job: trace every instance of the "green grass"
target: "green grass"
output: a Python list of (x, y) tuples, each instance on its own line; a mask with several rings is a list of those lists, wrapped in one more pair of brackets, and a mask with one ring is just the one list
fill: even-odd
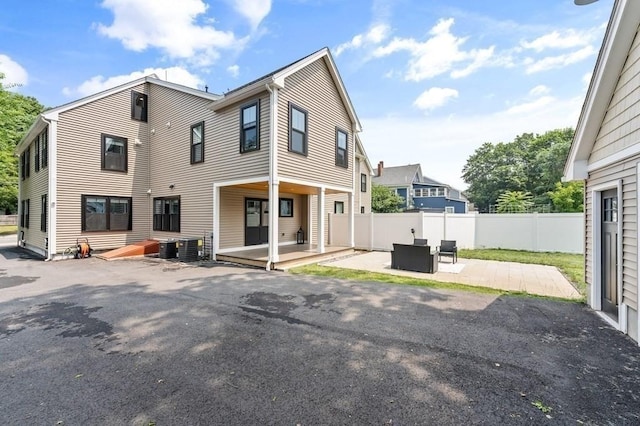
[(15, 225), (0, 225), (0, 235), (9, 235), (16, 234), (17, 232), (17, 226)]
[[(523, 292), (516, 292), (468, 285), (457, 283), (450, 283), (418, 278), (400, 276), (389, 274), (311, 264), (290, 269), (289, 273), (296, 274), (319, 276), (365, 282), (378, 282), (392, 284), (417, 286), (444, 289), (461, 290), (484, 294), (507, 295), (522, 295), (547, 299), (567, 301), (566, 299), (533, 295)], [(478, 250), (459, 250), (460, 258), (503, 261), (554, 266), (558, 268), (576, 287), (581, 294), (585, 295), (585, 290), (583, 266), (583, 255), (561, 253), (533, 252), (513, 250), (493, 249), (482, 249)]]
[(516, 262), (520, 263), (545, 265), (557, 267), (566, 278), (573, 283), (581, 294), (585, 295), (586, 288), (584, 274), (584, 256), (580, 254), (575, 254), (551, 252), (535, 252), (514, 250), (498, 249), (481, 249), (469, 250), (463, 249), (459, 251), (460, 257), (473, 259), (503, 261)]

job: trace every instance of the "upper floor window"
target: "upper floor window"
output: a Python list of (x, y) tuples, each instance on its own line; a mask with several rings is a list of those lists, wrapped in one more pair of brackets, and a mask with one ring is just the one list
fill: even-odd
[(131, 210), (132, 198), (128, 197), (95, 196), (91, 195), (82, 195), (82, 231), (121, 231), (132, 230), (132, 214)]
[(46, 129), (40, 134), (41, 140), (41, 167), (44, 168), (48, 166), (48, 129)]
[(128, 149), (128, 142), (126, 138), (105, 134), (101, 134), (102, 156), (102, 169), (107, 170), (122, 171), (126, 172), (128, 168), (128, 159), (127, 155)]
[(344, 212), (344, 202), (342, 201), (335, 201), (334, 204), (334, 213), (339, 214), (343, 214)]
[(133, 91), (131, 93), (131, 119), (147, 122), (147, 105), (148, 95), (139, 92)]
[(34, 169), (37, 173), (40, 169), (40, 147), (41, 135), (39, 135), (35, 138), (34, 145)]
[(289, 106), (289, 150), (300, 154), (307, 155), (308, 149), (308, 133), (307, 124), (308, 116), (307, 112), (291, 104)]
[(240, 141), (240, 152), (245, 152), (259, 150), (259, 101), (246, 105), (241, 108), (241, 127), (240, 132), (241, 136)]
[(361, 183), (360, 181), (361, 189), (360, 187), (361, 192), (366, 192), (367, 190), (367, 175), (363, 173), (362, 175), (361, 173)]
[(204, 161), (204, 122), (200, 122), (191, 126), (191, 164), (199, 163)]
[(24, 151), (20, 156), (20, 166), (21, 180), (24, 180), (26, 177), (25, 160), (26, 162), (26, 151)]
[(336, 165), (344, 167), (348, 167), (347, 142), (347, 133), (339, 129), (336, 129)]

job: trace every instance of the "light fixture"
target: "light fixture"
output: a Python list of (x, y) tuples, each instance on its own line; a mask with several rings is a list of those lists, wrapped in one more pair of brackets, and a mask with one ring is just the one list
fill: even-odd
[(169, 128), (171, 127), (171, 123), (169, 120), (166, 124), (166, 127)]
[(173, 183), (169, 185), (170, 190), (171, 189), (174, 189), (175, 185)]
[(599, 0), (574, 0), (574, 4), (579, 6), (586, 5), (593, 3)]

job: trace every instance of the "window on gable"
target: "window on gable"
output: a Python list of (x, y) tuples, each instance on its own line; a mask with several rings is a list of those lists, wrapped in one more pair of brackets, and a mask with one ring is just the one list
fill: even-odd
[(341, 166), (346, 168), (348, 167), (347, 142), (347, 137), (348, 137), (347, 133), (339, 129), (336, 129), (336, 157), (335, 161), (336, 165)]
[(303, 155), (307, 155), (308, 149), (308, 143), (307, 112), (289, 103), (289, 150)]
[(25, 154), (25, 176), (28, 177), (30, 176), (30, 171), (31, 151), (31, 146), (30, 146), (26, 149)]
[(128, 166), (127, 161), (128, 142), (126, 138), (119, 137), (111, 135), (103, 134), (101, 136), (102, 144), (102, 170), (108, 170), (121, 171), (126, 172)]
[(40, 228), (42, 232), (47, 232), (47, 206), (48, 208), (47, 201), (47, 194), (45, 194), (41, 196), (41, 207)]
[(241, 127), (240, 132), (241, 136), (240, 145), (240, 152), (245, 152), (257, 150), (260, 148), (259, 143), (259, 100), (253, 103), (242, 107), (241, 110)]
[(37, 173), (40, 169), (40, 144), (41, 138), (39, 134), (35, 139), (34, 144), (34, 169)]
[(166, 198), (162, 197), (160, 198), (154, 198), (153, 227), (153, 231), (159, 231), (180, 232), (180, 197), (174, 197)]
[(139, 92), (133, 91), (131, 93), (131, 118), (140, 121), (147, 122), (147, 105), (148, 95)]
[(339, 214), (345, 213), (344, 212), (344, 202), (340, 201), (335, 201), (334, 204), (334, 213)]
[(132, 203), (132, 197), (126, 197), (98, 196), (90, 195), (82, 195), (82, 231), (123, 231), (132, 230), (132, 213), (131, 209)]
[(41, 134), (41, 167), (44, 168), (48, 166), (48, 129), (45, 129)]
[(204, 162), (204, 122), (200, 122), (191, 126), (191, 138), (190, 136), (191, 144), (191, 164)]
[(362, 175), (361, 173), (361, 183), (360, 181), (361, 189), (360, 187), (361, 192), (366, 192), (367, 190), (367, 175), (363, 173)]

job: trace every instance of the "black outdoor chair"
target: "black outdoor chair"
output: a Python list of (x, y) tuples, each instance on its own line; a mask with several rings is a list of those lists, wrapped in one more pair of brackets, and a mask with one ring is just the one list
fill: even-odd
[(414, 237), (414, 241), (413, 245), (426, 246), (428, 245), (428, 241), (427, 239), (415, 238)]
[(447, 256), (452, 257), (454, 263), (456, 263), (457, 257), (457, 251), (456, 240), (441, 240), (441, 244), (437, 247), (438, 255), (438, 261), (443, 256)]

